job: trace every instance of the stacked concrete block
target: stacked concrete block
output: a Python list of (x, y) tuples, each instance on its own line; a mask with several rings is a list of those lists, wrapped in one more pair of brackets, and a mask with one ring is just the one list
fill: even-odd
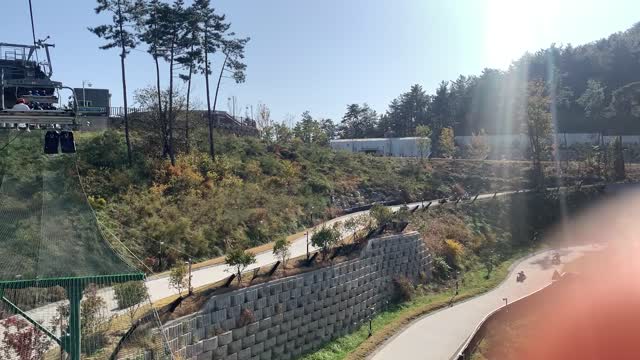
[[(431, 275), (431, 259), (417, 233), (409, 233), (372, 239), (357, 259), (326, 268), (215, 296), (208, 300), (200, 312), (174, 321), (165, 325), (164, 331), (171, 350), (187, 359), (223, 359), (227, 360), (260, 359), (293, 359), (318, 348), (331, 339), (344, 335), (356, 329), (387, 304), (394, 292), (393, 278), (400, 275), (415, 279)], [(241, 319), (241, 313), (245, 308), (254, 315), (251, 324)]]

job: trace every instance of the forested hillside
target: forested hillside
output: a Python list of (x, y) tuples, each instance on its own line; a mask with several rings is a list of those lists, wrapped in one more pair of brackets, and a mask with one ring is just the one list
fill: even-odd
[[(529, 162), (493, 162), (404, 159), (384, 158), (333, 151), (326, 146), (306, 144), (296, 136), (285, 142), (272, 143), (256, 138), (242, 138), (226, 135), (216, 135), (215, 140), (218, 155), (213, 161), (206, 151), (206, 131), (195, 132), (193, 142), (198, 148), (178, 153), (175, 166), (159, 157), (159, 153), (144, 149), (155, 143), (152, 136), (134, 132), (134, 165), (127, 167), (126, 145), (122, 133), (112, 131), (99, 134), (80, 134), (78, 148), (79, 169), (87, 192), (102, 224), (109, 229), (109, 239), (115, 235), (140, 258), (146, 258), (158, 271), (188, 256), (197, 260), (221, 255), (231, 246), (251, 247), (289, 235), (323, 219), (334, 217), (345, 209), (377, 201), (395, 200), (400, 203), (451, 196), (451, 187), (458, 183), (471, 193), (529, 187)], [(577, 167), (565, 171), (564, 180), (570, 183), (579, 176)], [(550, 164), (547, 170), (549, 185), (555, 184), (554, 166)]]
[(428, 125), (436, 136), (442, 127), (453, 127), (455, 135), (469, 135), (483, 129), (489, 134), (520, 132), (528, 82), (542, 79), (555, 106), (555, 118), (558, 132), (599, 132), (606, 131), (612, 134), (640, 134), (640, 107), (637, 99), (640, 90), (640, 22), (626, 31), (614, 34), (605, 39), (579, 46), (553, 44), (549, 48), (540, 50), (532, 54), (526, 54), (516, 61), (505, 71), (487, 68), (479, 75), (461, 75), (455, 80), (441, 82), (434, 94), (427, 94), (420, 85), (415, 85), (408, 91), (392, 101), (385, 113), (379, 116), (367, 105), (350, 104), (337, 131), (340, 137), (372, 137), (392, 133), (396, 136), (412, 136), (417, 125)]

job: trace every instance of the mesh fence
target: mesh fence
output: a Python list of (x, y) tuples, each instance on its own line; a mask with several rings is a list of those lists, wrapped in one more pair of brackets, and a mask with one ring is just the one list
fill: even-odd
[[(7, 280), (65, 277), (81, 277), (101, 275), (135, 273), (137, 269), (123, 260), (102, 236), (91, 207), (88, 203), (75, 170), (75, 159), (73, 155), (46, 156), (42, 155), (35, 159), (29, 154), (24, 161), (11, 161), (21, 157), (23, 151), (8, 156), (8, 162), (3, 168), (2, 186), (0, 184), (0, 259), (7, 260), (0, 263), (0, 281)], [(21, 140), (33, 146), (19, 148), (41, 153), (40, 138), (30, 135)]]
[(38, 359), (69, 359), (68, 343), (64, 340), (72, 327), (70, 323), (74, 310), (69, 297), (74, 290), (81, 298), (79, 310), (81, 359), (171, 359), (159, 319), (151, 304), (144, 281), (124, 281), (130, 278), (141, 278), (140, 270), (128, 261), (104, 238), (84, 192), (77, 171), (74, 154), (42, 156), (43, 132), (24, 133), (8, 131), (0, 133), (0, 274), (0, 358), (25, 360)]

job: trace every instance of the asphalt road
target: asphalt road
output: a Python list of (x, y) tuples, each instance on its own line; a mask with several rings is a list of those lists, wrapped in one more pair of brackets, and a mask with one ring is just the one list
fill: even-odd
[[(437, 360), (450, 359), (454, 357), (485, 316), (505, 305), (504, 297), (510, 302), (526, 296), (550, 284), (553, 272), (557, 269), (562, 272), (562, 264), (555, 266), (551, 265), (551, 257), (556, 250), (550, 250), (530, 256), (515, 265), (506, 280), (496, 288), (485, 294), (428, 315), (416, 320), (401, 332), (390, 339), (369, 358), (375, 360), (418, 359), (432, 359)], [(566, 248), (557, 250), (562, 256), (562, 263), (567, 262), (582, 256), (587, 252), (600, 249), (591, 245)], [(518, 271), (524, 271), (527, 277), (525, 281), (520, 283), (515, 280)]]

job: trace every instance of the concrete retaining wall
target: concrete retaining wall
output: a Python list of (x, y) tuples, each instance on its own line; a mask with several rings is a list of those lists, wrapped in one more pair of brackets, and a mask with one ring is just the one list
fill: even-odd
[[(387, 304), (394, 292), (393, 278), (401, 275), (415, 279), (422, 273), (430, 278), (431, 260), (417, 232), (371, 239), (359, 258), (329, 267), (211, 297), (200, 312), (174, 321), (165, 325), (164, 330), (172, 351), (182, 359), (210, 360), (215, 359), (245, 360), (250, 359), (291, 359), (318, 348), (333, 338), (347, 334), (352, 331)], [(241, 324), (241, 314), (246, 308), (254, 315), (249, 324)]]

